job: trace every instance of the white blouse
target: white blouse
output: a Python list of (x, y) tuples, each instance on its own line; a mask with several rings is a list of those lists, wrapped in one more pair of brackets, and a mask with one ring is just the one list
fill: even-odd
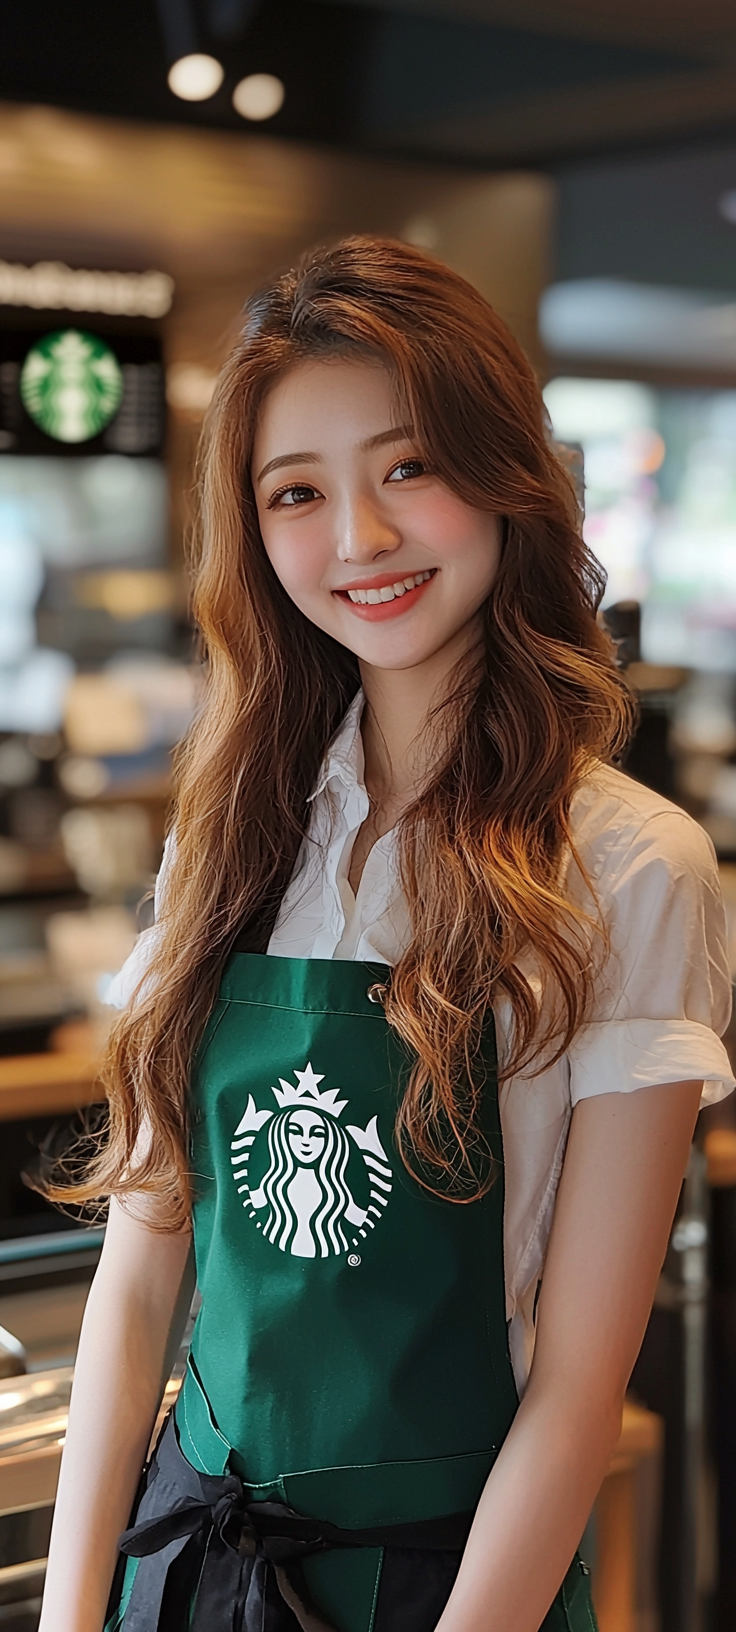
[[(519, 1390), (525, 1386), (533, 1351), (535, 1298), (546, 1252), (572, 1108), (582, 1098), (670, 1082), (704, 1079), (703, 1103), (714, 1103), (736, 1086), (721, 1038), (729, 1021), (731, 996), (725, 920), (714, 851), (704, 831), (684, 812), (616, 770), (598, 764), (582, 782), (572, 802), (571, 823), (576, 848), (591, 882), (610, 935), (611, 953), (596, 983), (592, 1010), (566, 1055), (535, 1077), (516, 1076), (503, 1083), (500, 1100), (505, 1162), (505, 1275), (511, 1354)], [(347, 879), (353, 842), (369, 811), (360, 728), (363, 696), (358, 694), (327, 754), (312, 800), (311, 822), (267, 950), (272, 956), (396, 962), (409, 941), (410, 927), (396, 868), (395, 830), (377, 841), (368, 855), (356, 897)], [(156, 925), (140, 935), (134, 950), (108, 991), (107, 1002), (123, 1008), (154, 956)], [(567, 898), (586, 908), (592, 905), (577, 867), (567, 867)], [(511, 1011), (503, 1002), (495, 1010), (499, 1056), (508, 1046)], [(158, 904), (165, 889), (170, 837), (157, 884)]]

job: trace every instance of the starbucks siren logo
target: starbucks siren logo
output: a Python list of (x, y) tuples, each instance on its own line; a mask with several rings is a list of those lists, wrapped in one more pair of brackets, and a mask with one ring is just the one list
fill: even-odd
[(20, 376), (20, 395), (30, 417), (49, 436), (59, 441), (72, 444), (86, 441), (100, 433), (114, 417), (122, 401), (123, 381), (121, 368), (111, 349), (97, 336), (71, 329), (44, 336), (27, 354)]
[[(319, 1091), (322, 1078), (308, 1063), (304, 1071), (296, 1070), (297, 1087), (280, 1077), (280, 1088), (270, 1089), (280, 1109), (257, 1109), (252, 1094), (231, 1143), (234, 1182), (249, 1216), (269, 1241), (283, 1251), (299, 1257), (327, 1257), (349, 1251), (374, 1228), (388, 1202), (392, 1187), (392, 1173), (377, 1130), (377, 1116), (373, 1117), (366, 1128), (340, 1125), (339, 1119), (348, 1102), (334, 1090)], [(349, 1263), (361, 1262), (351, 1253)], [(359, 1199), (353, 1195), (353, 1186), (359, 1189)], [(355, 1171), (356, 1157), (362, 1159)]]

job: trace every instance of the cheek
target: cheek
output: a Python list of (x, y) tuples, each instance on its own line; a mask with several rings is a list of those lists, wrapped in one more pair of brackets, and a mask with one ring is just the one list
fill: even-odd
[(415, 517), (417, 535), (449, 566), (461, 568), (466, 564), (474, 572), (484, 566), (491, 572), (495, 572), (499, 551), (497, 518), (474, 511), (446, 489), (440, 488), (422, 502)]
[(296, 599), (304, 597), (319, 589), (329, 558), (329, 551), (324, 538), (324, 532), (317, 523), (310, 524), (310, 518), (301, 518), (296, 525), (280, 524), (279, 520), (268, 516), (261, 518), (261, 531), (265, 550), (277, 575), (289, 595)]

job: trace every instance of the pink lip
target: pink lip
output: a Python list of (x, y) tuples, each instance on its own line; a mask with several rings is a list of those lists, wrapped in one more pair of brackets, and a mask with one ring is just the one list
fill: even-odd
[(398, 573), (377, 575), (369, 579), (351, 584), (333, 592), (350, 611), (365, 621), (384, 621), (400, 615), (414, 606), (423, 593), (429, 588), (437, 574), (436, 568), (430, 577), (401, 596), (397, 596), (391, 601), (374, 604), (358, 603), (351, 601), (347, 593), (347, 589), (379, 589), (397, 582)]
[(395, 568), (392, 572), (377, 573), (342, 585), (336, 588), (332, 593), (344, 594), (351, 590), (367, 590), (373, 588), (380, 590), (404, 579), (409, 576), (413, 576), (425, 570), (436, 571), (437, 569), (422, 568), (415, 569), (411, 572), (407, 570), (399, 571)]

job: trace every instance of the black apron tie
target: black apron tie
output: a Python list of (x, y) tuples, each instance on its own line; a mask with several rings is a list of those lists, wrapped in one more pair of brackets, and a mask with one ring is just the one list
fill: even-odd
[(301, 1632), (335, 1632), (311, 1602), (301, 1564), (304, 1559), (331, 1548), (398, 1546), (462, 1550), (473, 1514), (459, 1514), (435, 1520), (363, 1530), (345, 1530), (329, 1522), (304, 1517), (281, 1502), (247, 1502), (241, 1480), (235, 1474), (207, 1475), (194, 1469), (179, 1449), (174, 1422), (170, 1417), (159, 1441), (133, 1525), (119, 1538), (120, 1553), (140, 1560), (122, 1625), (123, 1632), (161, 1632), (175, 1622), (170, 1597), (195, 1603), (189, 1632), (270, 1632), (273, 1625), (283, 1626), (285, 1605)]
[[(134, 1525), (119, 1538), (120, 1551), (130, 1557), (156, 1560), (156, 1569), (143, 1572), (149, 1584), (141, 1593), (138, 1614), (135, 1587), (125, 1621), (126, 1632), (139, 1626), (149, 1632), (160, 1624), (164, 1593), (171, 1565), (181, 1557), (189, 1542), (194, 1540), (199, 1583), (191, 1632), (215, 1632), (241, 1623), (233, 1620), (234, 1606), (244, 1593), (242, 1632), (264, 1632), (267, 1626), (268, 1566), (272, 1566), (278, 1591), (306, 1632), (333, 1632), (309, 1603), (302, 1572), (293, 1568), (302, 1558), (323, 1550), (329, 1545), (319, 1533), (301, 1538), (284, 1533), (263, 1533), (259, 1525), (283, 1519), (290, 1523), (297, 1516), (280, 1504), (253, 1504), (252, 1509), (245, 1506), (242, 1488), (226, 1490), (214, 1503), (187, 1501), (156, 1518)], [(307, 1523), (304, 1530), (316, 1529)]]
[[(241, 1481), (235, 1475), (211, 1476), (198, 1474), (180, 1454), (171, 1420), (159, 1444), (151, 1470), (151, 1481), (141, 1501), (136, 1523), (119, 1538), (120, 1553), (141, 1560), (124, 1620), (125, 1632), (164, 1632), (167, 1591), (196, 1594), (190, 1632), (269, 1632), (269, 1624), (286, 1603), (303, 1632), (334, 1632), (310, 1604), (299, 1560), (326, 1547), (319, 1527), (278, 1503), (247, 1504)], [(179, 1486), (199, 1486), (199, 1496), (189, 1493), (169, 1506), (166, 1498), (172, 1494), (172, 1473)], [(289, 1533), (295, 1522), (301, 1534)]]

